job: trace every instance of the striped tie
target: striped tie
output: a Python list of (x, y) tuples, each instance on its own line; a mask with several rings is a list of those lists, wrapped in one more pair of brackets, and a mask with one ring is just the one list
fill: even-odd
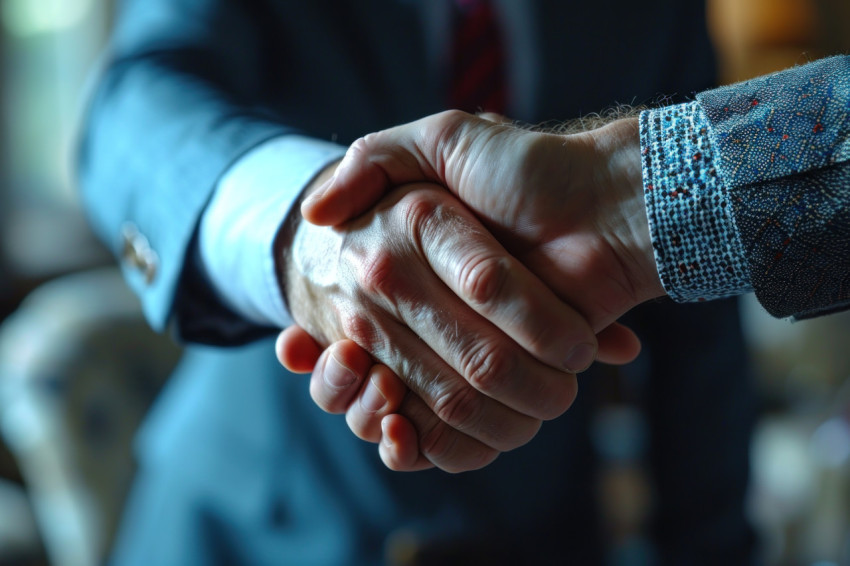
[(491, 2), (487, 0), (453, 0), (456, 10), (454, 41), (451, 53), (451, 83), (449, 103), (450, 107), (473, 113), (480, 111), (504, 113), (506, 109), (505, 57), (501, 35)]

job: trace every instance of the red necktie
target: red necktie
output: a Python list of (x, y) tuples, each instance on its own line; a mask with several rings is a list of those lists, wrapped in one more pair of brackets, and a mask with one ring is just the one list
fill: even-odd
[(449, 102), (450, 107), (473, 113), (480, 111), (504, 113), (506, 109), (505, 57), (501, 34), (490, 0), (454, 0), (457, 16), (455, 20), (454, 41), (451, 53), (451, 88)]

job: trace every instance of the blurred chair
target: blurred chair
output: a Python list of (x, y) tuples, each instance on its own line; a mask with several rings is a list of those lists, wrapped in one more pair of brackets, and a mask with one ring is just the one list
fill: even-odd
[(138, 300), (126, 287), (117, 269), (104, 269), (67, 276), (46, 284), (32, 293), (0, 329), (0, 431), (16, 459), (31, 498), (37, 525), (53, 566), (95, 566), (104, 562), (134, 469), (132, 446), (135, 430), (179, 357), (179, 349), (166, 337), (154, 334), (144, 321)]

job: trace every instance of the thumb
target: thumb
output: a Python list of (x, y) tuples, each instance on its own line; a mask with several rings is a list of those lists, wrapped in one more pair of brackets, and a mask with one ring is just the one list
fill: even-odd
[[(306, 198), (301, 207), (301, 213), (308, 222), (319, 225), (338, 225), (368, 210), (388, 191), (402, 184), (423, 181), (431, 181), (446, 185), (448, 157), (454, 154), (471, 123), (492, 125), (491, 120), (481, 119), (461, 111), (448, 111), (369, 135), (355, 141), (349, 148), (332, 178)], [(448, 186), (456, 194), (455, 188)]]

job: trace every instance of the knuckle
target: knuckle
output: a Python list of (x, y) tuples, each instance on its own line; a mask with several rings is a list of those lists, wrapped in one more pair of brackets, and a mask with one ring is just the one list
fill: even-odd
[(432, 226), (441, 216), (441, 207), (433, 197), (432, 193), (421, 191), (415, 191), (406, 194), (399, 203), (404, 223), (411, 231), (416, 240)]
[(398, 289), (399, 280), (398, 267), (399, 263), (391, 250), (385, 248), (381, 248), (372, 251), (364, 260), (359, 271), (359, 285), (365, 294), (387, 299), (392, 298)]
[(374, 138), (374, 134), (369, 134), (355, 140), (349, 147), (346, 153), (349, 155), (345, 156), (353, 159), (370, 154), (369, 153), (369, 148)]
[(439, 113), (436, 117), (439, 126), (448, 126), (460, 124), (469, 117), (469, 114), (463, 111), (456, 109), (450, 109)]
[(363, 348), (371, 351), (379, 341), (378, 334), (378, 330), (375, 323), (369, 317), (358, 314), (352, 314), (343, 318), (342, 323), (342, 329), (344, 336), (360, 345)]
[(442, 423), (439, 423), (420, 436), (420, 450), (429, 460), (445, 471), (451, 473), (458, 473), (482, 468), (495, 460), (499, 454), (497, 450), (481, 443), (467, 438), (461, 433)]
[(475, 389), (488, 394), (498, 391), (511, 376), (515, 373), (517, 365), (517, 357), (512, 348), (505, 348), (491, 341), (482, 340), (473, 343), (473, 348), (465, 353), (461, 361), (463, 373), (467, 380)]
[(398, 363), (400, 355), (394, 341), (392, 326), (386, 319), (362, 314), (353, 314), (344, 318), (342, 322), (343, 337), (350, 339), (375, 358)]
[(465, 144), (465, 125), (469, 118), (468, 114), (459, 110), (448, 110), (434, 116), (435, 126), (432, 131), (438, 132), (432, 144), (432, 150), (429, 156), (440, 179), (446, 179), (451, 170), (462, 171), (462, 166), (466, 153), (462, 150)]
[(433, 411), (445, 423), (458, 430), (470, 430), (475, 428), (479, 422), (482, 412), (482, 399), (480, 393), (471, 387), (462, 386), (453, 388), (439, 395), (435, 399)]
[(442, 133), (444, 143), (456, 144), (464, 130), (464, 126), (470, 118), (469, 114), (463, 111), (455, 109), (451, 109), (442, 112), (434, 117), (435, 123), (435, 130)]
[(398, 203), (399, 219), (405, 231), (405, 238), (422, 258), (438, 253), (445, 245), (448, 233), (455, 233), (461, 228), (462, 224), (454, 214), (444, 206), (446, 194), (433, 191), (413, 191), (406, 194)]
[(459, 285), (462, 295), (477, 306), (484, 306), (496, 304), (508, 280), (511, 270), (510, 261), (507, 257), (489, 256), (470, 258), (459, 272)]
[(438, 423), (438, 424), (423, 432), (420, 437), (420, 449), (425, 456), (431, 461), (438, 462), (449, 459), (449, 455), (452, 447), (456, 440), (453, 436), (456, 434), (451, 428)]

